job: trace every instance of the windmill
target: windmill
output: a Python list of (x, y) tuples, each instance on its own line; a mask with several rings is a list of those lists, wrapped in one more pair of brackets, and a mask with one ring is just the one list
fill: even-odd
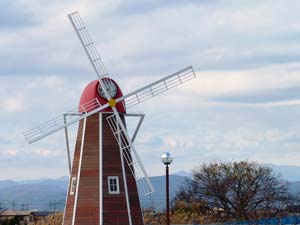
[[(69, 171), (70, 178), (64, 214), (63, 225), (117, 224), (124, 225), (139, 225), (144, 224), (138, 195), (138, 188), (145, 195), (152, 193), (154, 189), (138, 154), (133, 144), (142, 122), (144, 118), (144, 114), (127, 113), (127, 109), (196, 77), (192, 66), (187, 67), (128, 94), (124, 95), (116, 82), (110, 78), (90, 36), (78, 12), (74, 12), (68, 16), (79, 39), (97, 76), (97, 80), (90, 82), (85, 88), (80, 99), (79, 107), (69, 110), (46, 122), (23, 133), (28, 143), (33, 143), (60, 130), (65, 131)], [(74, 154), (72, 164), (70, 154), (68, 136), (68, 126), (79, 122)], [(126, 116), (136, 117), (140, 120), (132, 136), (130, 136), (126, 128)]]

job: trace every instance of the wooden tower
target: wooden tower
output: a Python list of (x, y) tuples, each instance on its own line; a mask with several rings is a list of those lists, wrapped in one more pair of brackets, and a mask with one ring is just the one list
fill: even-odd
[[(123, 162), (127, 161), (120, 152), (119, 145), (109, 125), (107, 118), (113, 115), (110, 108), (94, 114), (80, 121), (77, 136), (68, 191), (63, 225), (87, 225), (102, 224), (107, 225), (112, 224), (129, 225), (130, 219), (134, 225), (142, 225), (143, 221), (135, 178), (130, 170), (135, 168), (129, 168), (128, 164)], [(98, 101), (104, 103), (105, 100), (98, 94), (99, 86), (99, 81), (96, 80), (90, 83), (85, 89), (81, 98), (80, 105), (97, 97)], [(125, 109), (121, 102), (116, 106), (124, 122)], [(117, 98), (122, 97), (122, 92), (117, 85)], [(127, 192), (130, 204), (130, 211), (127, 208), (126, 196)], [(123, 167), (125, 168), (125, 173), (126, 181), (124, 184)], [(89, 109), (91, 112), (94, 108)]]

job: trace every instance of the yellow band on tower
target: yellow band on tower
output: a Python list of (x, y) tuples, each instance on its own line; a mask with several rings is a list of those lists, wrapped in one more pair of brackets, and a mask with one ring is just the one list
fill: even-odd
[(115, 107), (117, 103), (114, 99), (110, 99), (108, 102), (111, 107)]

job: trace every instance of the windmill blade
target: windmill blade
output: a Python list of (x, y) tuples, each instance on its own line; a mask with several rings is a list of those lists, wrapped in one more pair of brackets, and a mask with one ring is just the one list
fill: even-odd
[(139, 185), (140, 189), (144, 195), (147, 195), (155, 191), (154, 190), (154, 189), (139, 156), (137, 153), (135, 148), (124, 125), (124, 124), (120, 117), (118, 113), (114, 113), (114, 114), (106, 118), (112, 131), (120, 147), (120, 150), (134, 177)]
[(100, 56), (89, 34), (85, 25), (78, 12), (79, 11), (77, 11), (68, 15), (69, 18), (84, 49), (92, 66), (95, 71), (101, 86), (104, 91), (108, 101), (110, 97), (107, 90), (110, 88), (111, 83), (106, 81), (106, 86), (101, 78), (103, 78), (108, 77), (108, 73)]
[[(97, 98), (96, 98), (89, 101), (82, 105), (78, 108), (71, 110), (66, 111), (67, 113), (60, 114), (52, 119), (33, 128), (24, 132), (25, 139), (26, 139), (29, 144), (33, 143), (60, 130), (85, 118), (106, 108), (110, 106), (109, 105), (108, 103), (101, 105)], [(68, 116), (64, 117), (63, 118), (63, 114), (65, 114)], [(80, 113), (77, 111), (80, 111), (84, 113)]]
[[(109, 93), (110, 83), (104, 83), (103, 78), (107, 76), (107, 73), (103, 63), (96, 49), (80, 16), (78, 12), (75, 12), (71, 14), (70, 13), (69, 17), (72, 24), (86, 53), (98, 77), (101, 86), (106, 98), (110, 103), (109, 103), (114, 113), (115, 122), (122, 131), (123, 142), (119, 143), (120, 149), (133, 173), (134, 177), (138, 179), (133, 170), (133, 164), (129, 163), (134, 163), (137, 169), (136, 171), (140, 172), (141, 177), (146, 179), (146, 182), (142, 182), (145, 186), (145, 191), (150, 193), (153, 192), (153, 187), (150, 182), (149, 178), (133, 145), (131, 141), (124, 125), (117, 110), (114, 105), (109, 101), (116, 102), (111, 97)], [(130, 162), (128, 157), (126, 156), (130, 147), (133, 154), (135, 161)], [(118, 142), (119, 137), (116, 137)], [(150, 189), (148, 192), (146, 189)]]
[[(133, 175), (137, 181), (140, 185), (141, 191), (146, 195), (152, 193), (154, 189), (146, 172), (138, 154), (137, 153), (123, 122), (120, 117), (115, 107), (112, 107), (114, 114), (108, 118), (109, 124), (118, 143), (119, 143), (120, 149)], [(150, 84), (129, 94), (124, 96), (117, 99), (116, 102), (126, 101), (126, 108), (131, 107), (168, 90), (179, 85), (184, 83), (196, 77), (192, 65), (177, 72)]]
[(101, 58), (83, 22), (78, 12), (77, 11), (68, 15), (69, 18), (83, 47), (95, 71), (99, 79), (103, 78), (108, 76), (108, 74)]
[(180, 85), (194, 78), (196, 78), (196, 75), (194, 71), (192, 66), (189, 66), (175, 73), (165, 77), (144, 87), (137, 90), (131, 93), (117, 99), (116, 102), (120, 102), (125, 100), (126, 106), (126, 108), (129, 108), (142, 102), (175, 87)]

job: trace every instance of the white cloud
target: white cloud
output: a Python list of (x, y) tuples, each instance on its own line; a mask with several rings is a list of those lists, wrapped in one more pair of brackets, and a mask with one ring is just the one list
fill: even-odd
[[(18, 8), (31, 13), (35, 23), (9, 29), (0, 37), (1, 55), (0, 93), (1, 113), (1, 134), (11, 133), (10, 137), (0, 138), (0, 150), (16, 162), (15, 168), (23, 169), (22, 160), (29, 162), (36, 161), (36, 168), (27, 168), (35, 176), (42, 176), (44, 171), (54, 176), (66, 174), (65, 144), (62, 133), (57, 133), (34, 145), (24, 145), (21, 132), (52, 117), (52, 115), (77, 106), (83, 86), (96, 77), (68, 20), (67, 14), (74, 10), (79, 10), (109, 71), (121, 86), (125, 94), (192, 63), (197, 72), (198, 78), (177, 88), (140, 105), (133, 109), (146, 112), (146, 118), (136, 142), (138, 151), (153, 175), (161, 173), (160, 153), (164, 151), (172, 151), (176, 157), (172, 169), (177, 170), (190, 169), (198, 163), (214, 160), (231, 160), (248, 159), (265, 162), (297, 164), (299, 144), (297, 131), (300, 127), (296, 122), (299, 111), (300, 96), (283, 90), (297, 89), (300, 85), (299, 71), (298, 18), (299, 12), (298, 1), (262, 1), (240, 2), (236, 0), (218, 1), (208, 4), (173, 4), (167, 7), (148, 5), (149, 9), (145, 14), (136, 12), (131, 14), (122, 7), (123, 0), (109, 1), (84, 1), (78, 0), (70, 2), (52, 1), (46, 4), (36, 0), (27, 1), (21, 0)], [(77, 131), (75, 125), (72, 129), (72, 144)], [(58, 167), (49, 169), (56, 161), (60, 163)], [(0, 165), (7, 159), (1, 154)], [(229, 98), (239, 96), (238, 102)], [(244, 96), (248, 97), (254, 101), (245, 101)], [(272, 95), (271, 99), (265, 99), (265, 95)], [(274, 95), (282, 91), (282, 96)], [(288, 157), (292, 152), (295, 157)]]
[(224, 101), (212, 100), (200, 100), (202, 101), (197, 101), (196, 104), (192, 104), (191, 102), (186, 105), (194, 106), (192, 105), (196, 105), (199, 107), (217, 107), (219, 106), (237, 108), (246, 108), (250, 110), (254, 108), (260, 108), (264, 109), (271, 108), (286, 108), (300, 105), (300, 100), (294, 100), (274, 101), (268, 101), (260, 103), (261, 102), (246, 103), (248, 102), (233, 102), (227, 101), (229, 102)]
[(44, 88), (50, 89), (51, 90), (65, 88), (66, 86), (64, 83), (64, 79), (63, 77), (59, 77), (55, 75), (51, 76), (52, 75), (48, 76), (38, 77), (37, 78), (29, 82), (28, 83), (28, 87), (31, 88), (38, 88), (42, 90)]
[(253, 69), (233, 71), (204, 71), (198, 72), (198, 78), (194, 81), (189, 84), (189, 88), (197, 94), (212, 96), (220, 95), (225, 94), (236, 94), (253, 93), (258, 91), (280, 89), (298, 86), (300, 86), (300, 79), (297, 71), (288, 71), (292, 68), (299, 66), (299, 64), (293, 64), (288, 64), (274, 65), (262, 68), (257, 69)]
[(13, 96), (5, 96), (1, 99), (0, 100), (1, 109), (5, 112), (8, 113), (14, 113), (21, 112), (26, 108), (25, 106), (24, 99), (21, 93), (19, 92), (17, 93), (13, 94), (12, 92)]
[(8, 154), (10, 156), (16, 156), (18, 154), (18, 150), (16, 149), (8, 149), (7, 151), (6, 149), (6, 154)]

